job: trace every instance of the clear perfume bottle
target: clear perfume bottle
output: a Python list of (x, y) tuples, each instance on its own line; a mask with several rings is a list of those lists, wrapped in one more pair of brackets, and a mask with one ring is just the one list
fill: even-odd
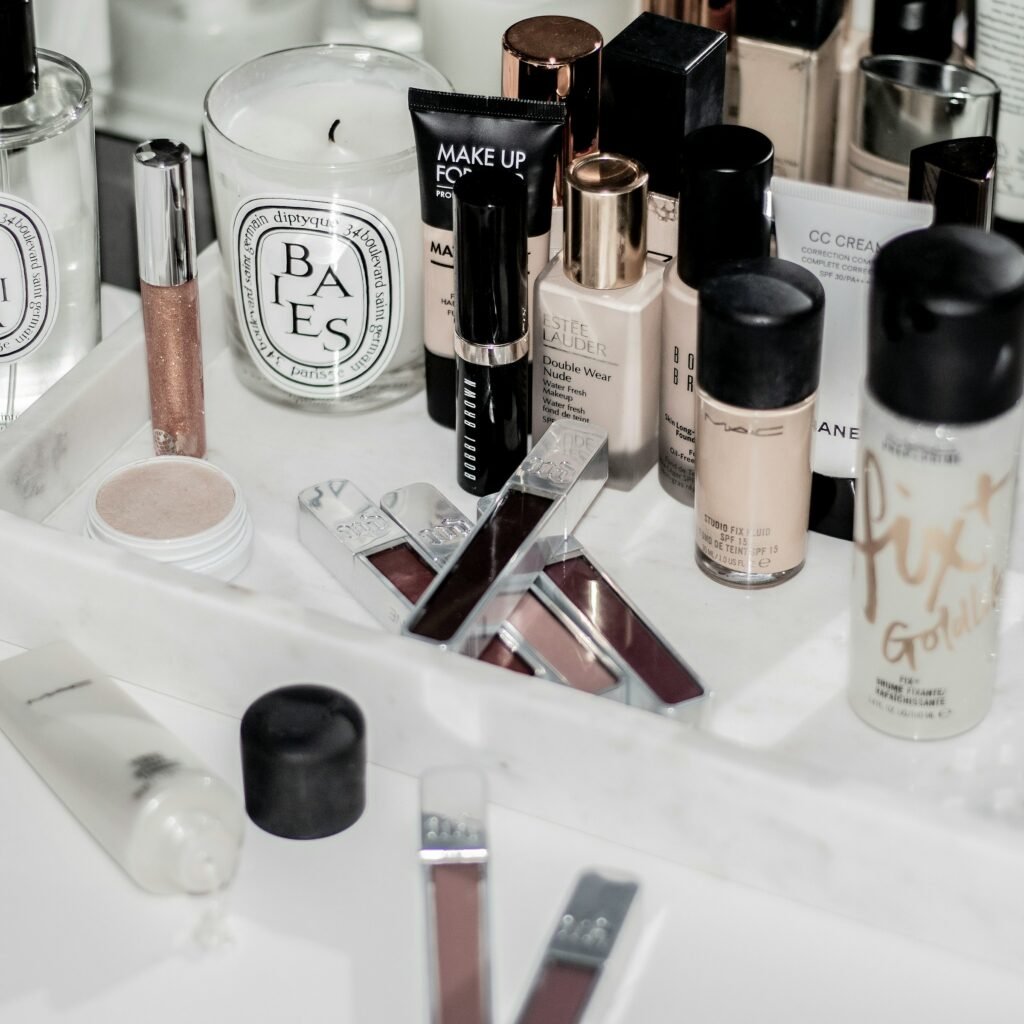
[(100, 336), (96, 176), (94, 155), (91, 86), (85, 71), (68, 57), (35, 48), (31, 0), (13, 0), (0, 7), (0, 430), (8, 425), (95, 346)]

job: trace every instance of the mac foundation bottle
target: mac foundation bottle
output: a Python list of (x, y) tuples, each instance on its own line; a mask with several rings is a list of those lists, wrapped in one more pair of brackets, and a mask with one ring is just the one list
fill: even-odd
[(663, 306), (659, 427), (659, 482), (677, 501), (693, 504), (695, 451), (694, 391), (697, 353), (698, 287), (723, 266), (737, 260), (768, 256), (771, 232), (768, 192), (773, 166), (773, 146), (768, 138), (753, 129), (728, 124), (703, 128), (688, 135), (683, 143), (678, 256), (666, 269)]
[(739, 123), (758, 129), (772, 139), (776, 152), (776, 175), (827, 184), (831, 182), (840, 47), (842, 43), (843, 0), (747, 0), (736, 5), (736, 45), (739, 73)]
[(623, 154), (639, 161), (649, 174), (647, 221), (648, 254), (669, 262), (677, 251), (681, 148), (684, 137), (692, 131), (722, 121), (726, 60), (726, 38), (723, 33), (647, 12), (636, 19), (604, 48), (600, 132), (603, 150)]
[(535, 313), (532, 406), (534, 439), (539, 438), (553, 420), (569, 419), (601, 426), (608, 432), (609, 486), (630, 490), (656, 462), (663, 274), (659, 260), (646, 258), (647, 172), (635, 161), (617, 154), (599, 153), (577, 160), (566, 179), (565, 244), (562, 255), (554, 258), (537, 282)]
[(696, 558), (700, 569), (720, 583), (747, 588), (777, 585), (795, 575), (804, 565), (811, 484), (811, 456), (814, 426), (814, 403), (819, 379), (824, 318), (824, 290), (815, 276), (802, 267), (784, 260), (764, 259), (738, 264), (701, 286), (697, 393)]
[(990, 709), (997, 672), (1000, 597), (1008, 558), (1024, 408), (1024, 254), (1011, 240), (973, 227), (946, 225), (901, 236), (883, 247), (876, 260), (871, 299), (868, 364), (859, 449), (850, 653), (849, 699), (857, 714), (876, 729), (904, 738), (929, 739), (955, 735), (976, 725)]

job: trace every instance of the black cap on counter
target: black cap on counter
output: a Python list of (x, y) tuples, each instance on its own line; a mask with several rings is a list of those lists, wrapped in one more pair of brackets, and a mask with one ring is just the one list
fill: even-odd
[(720, 402), (747, 409), (781, 409), (797, 404), (817, 392), (820, 374), (825, 300), (823, 287), (813, 274), (797, 264), (778, 259), (766, 258), (736, 264), (704, 282), (700, 290), (697, 355), (698, 386)]
[(520, 339), (527, 333), (527, 229), (526, 225), (527, 191), (524, 181), (511, 171), (497, 168), (478, 168), (464, 175), (454, 187), (455, 285), (455, 325), (458, 335), (466, 341), (479, 344), (502, 344)]
[(32, 0), (0, 0), (0, 107), (20, 103), (34, 94), (38, 84), (38, 75)]
[(603, 52), (600, 138), (602, 150), (622, 154), (640, 162), (648, 172), (650, 190), (674, 197), (678, 196), (682, 139), (693, 130), (722, 122), (727, 38), (723, 33), (652, 13), (643, 13), (606, 45)]
[(911, 152), (908, 196), (909, 200), (929, 202), (935, 207), (934, 224), (964, 224), (988, 229), (992, 226), (995, 195), (995, 181), (997, 158), (997, 143), (991, 135), (947, 140), (916, 148)]
[(953, 26), (957, 11), (957, 0), (875, 0), (871, 52), (876, 55), (895, 55), (920, 57), (943, 62), (948, 59), (952, 50)]
[(738, 0), (736, 14), (736, 31), (738, 35), (802, 49), (816, 50), (828, 39), (840, 21), (844, 5), (843, 0)]
[(684, 282), (695, 288), (726, 264), (739, 260), (767, 257), (770, 245), (771, 225), (767, 195), (772, 175), (774, 152), (771, 141), (763, 134), (751, 128), (733, 125), (716, 125), (697, 130), (683, 139), (677, 273)]
[(948, 225), (907, 233), (886, 244), (876, 257), (870, 303), (867, 386), (876, 399), (889, 410), (908, 419), (931, 423), (972, 423), (986, 421), (1011, 409), (1024, 392), (1024, 252), (1009, 239), (971, 227)]

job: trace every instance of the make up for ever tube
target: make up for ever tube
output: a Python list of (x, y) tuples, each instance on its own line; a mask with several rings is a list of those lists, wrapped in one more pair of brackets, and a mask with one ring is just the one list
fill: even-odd
[(205, 412), (192, 187), (191, 153), (186, 145), (159, 138), (139, 146), (135, 153), (134, 176), (140, 275), (154, 448), (155, 454), (203, 457), (206, 452)]

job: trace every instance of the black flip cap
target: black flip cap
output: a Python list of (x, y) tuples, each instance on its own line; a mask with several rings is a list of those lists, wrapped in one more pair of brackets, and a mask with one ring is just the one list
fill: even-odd
[[(807, 50), (816, 50), (827, 40), (838, 24), (843, 12), (843, 0), (736, 0), (736, 30), (738, 35)], [(892, 0), (880, 0), (884, 3)]]
[(27, 99), (35, 93), (38, 83), (38, 76), (32, 0), (0, 0), (0, 106), (14, 105)]
[(366, 749), (364, 720), (361, 711), (351, 699), (336, 690), (312, 684), (297, 684), (274, 690), (258, 698), (246, 711), (241, 724), (241, 751), (246, 809), (252, 821), (267, 832), (290, 839), (311, 839), (329, 836), (348, 828), (358, 820), (365, 806)]
[(876, 257), (870, 302), (867, 385), (877, 401), (898, 415), (923, 423), (980, 423), (1012, 409), (1024, 391), (1024, 252), (1009, 239), (971, 227), (946, 225), (904, 234), (885, 245)]
[(908, 196), (910, 200), (931, 202), (935, 208), (934, 224), (964, 224), (982, 227), (990, 226), (994, 197), (997, 148), (996, 140), (989, 135), (970, 138), (946, 140), (917, 148), (911, 152)]
[(678, 198), (682, 138), (696, 129), (722, 122), (727, 39), (723, 33), (649, 12), (640, 15), (603, 48), (600, 143), (604, 151), (626, 155), (640, 162), (649, 173), (649, 190)]
[(693, 132), (683, 140), (677, 273), (684, 282), (695, 288), (725, 265), (739, 260), (766, 257), (770, 249), (771, 222), (768, 210), (767, 194), (772, 174), (774, 151), (770, 139), (754, 129), (733, 125), (714, 125)]
[(523, 180), (511, 171), (497, 168), (478, 168), (464, 175), (454, 187), (455, 287), (456, 298), (455, 325), (460, 338), (479, 344), (501, 344), (517, 340), (527, 333), (527, 231), (526, 227), (527, 189)]
[(871, 48), (873, 55), (896, 55), (920, 57), (943, 62), (948, 59), (952, 50), (953, 25), (956, 17), (957, 0), (875, 0), (873, 30)]
[(735, 264), (704, 283), (700, 290), (697, 357), (698, 386), (719, 401), (745, 409), (781, 409), (797, 404), (816, 392), (819, 383), (824, 317), (825, 293), (817, 277), (802, 267), (785, 260), (766, 258)]

